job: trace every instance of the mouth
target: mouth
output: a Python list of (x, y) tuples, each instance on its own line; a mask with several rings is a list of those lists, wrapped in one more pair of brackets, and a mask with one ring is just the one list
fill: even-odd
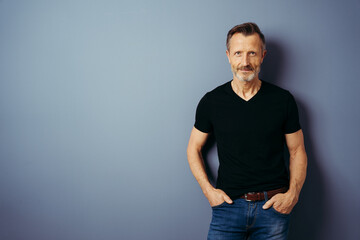
[(249, 66), (245, 66), (247, 67), (242, 67), (237, 69), (240, 70), (242, 72), (253, 72), (253, 68)]
[(254, 72), (251, 70), (240, 70), (241, 73), (246, 74)]

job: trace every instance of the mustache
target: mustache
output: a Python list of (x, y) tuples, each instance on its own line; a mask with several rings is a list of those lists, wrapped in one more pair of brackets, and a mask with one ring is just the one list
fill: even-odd
[(254, 69), (252, 66), (249, 65), (245, 66), (237, 68), (237, 70), (238, 70), (253, 71)]

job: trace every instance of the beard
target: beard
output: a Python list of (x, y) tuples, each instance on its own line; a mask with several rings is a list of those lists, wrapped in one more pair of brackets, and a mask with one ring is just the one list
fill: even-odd
[[(256, 78), (257, 77), (260, 71), (260, 67), (254, 69), (250, 66), (245, 66), (240, 68), (232, 69), (232, 71), (235, 77), (241, 81), (244, 81), (249, 82)], [(240, 73), (239, 75), (238, 71), (241, 70), (253, 70), (253, 74), (252, 72), (250, 75), (244, 76)]]

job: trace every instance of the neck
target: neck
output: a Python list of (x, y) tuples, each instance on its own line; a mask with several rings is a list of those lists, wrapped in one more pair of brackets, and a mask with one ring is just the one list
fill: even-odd
[(242, 97), (247, 98), (252, 96), (256, 94), (259, 90), (261, 86), (261, 82), (258, 77), (250, 81), (244, 81), (240, 80), (235, 77), (234, 77), (232, 82), (231, 83), (233, 89), (236, 94)]

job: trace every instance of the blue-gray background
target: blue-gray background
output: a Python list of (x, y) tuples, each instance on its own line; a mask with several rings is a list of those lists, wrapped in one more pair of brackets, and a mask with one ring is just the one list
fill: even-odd
[[(359, 239), (360, 196), (359, 185), (360, 130), (359, 83), (360, 2), (356, 0), (340, 1), (313, 0), (309, 1), (270, 0), (248, 1), (129, 1), (19, 1), (1, 0), (0, 5), (0, 240), (151, 239), (205, 239), (212, 211), (189, 169), (186, 157), (186, 149), (197, 103), (206, 92), (227, 81), (232, 77), (225, 53), (225, 39), (227, 31), (236, 24), (252, 20), (258, 24), (268, 40), (268, 53), (262, 69), (262, 78), (291, 91), (297, 100), (309, 158), (309, 173), (299, 203), (293, 211), (290, 239)], [(212, 181), (216, 166), (216, 149), (210, 145), (206, 154)]]

